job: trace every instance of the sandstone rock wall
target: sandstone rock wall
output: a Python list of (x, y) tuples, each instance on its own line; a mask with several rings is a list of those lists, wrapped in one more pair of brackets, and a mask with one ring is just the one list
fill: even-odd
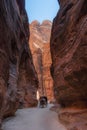
[(76, 106), (83, 107), (87, 106), (87, 82), (87, 37), (86, 39), (87, 33), (87, 4), (85, 0), (80, 1), (76, 0), (75, 1), (71, 0), (65, 0), (67, 1), (60, 0), (60, 9), (55, 19), (54, 19), (51, 38), (51, 42), (52, 62), (52, 66), (51, 71), (53, 76), (54, 82), (54, 89), (56, 98), (58, 102), (62, 105), (66, 107), (69, 106)]
[[(52, 60), (51, 73), (53, 77), (54, 83), (54, 94), (56, 99), (58, 103), (60, 103), (62, 107), (81, 108), (79, 109), (86, 108), (87, 108), (87, 1), (85, 0), (59, 0), (60, 8), (58, 13), (54, 20), (52, 29), (51, 38), (51, 48)], [(86, 112), (84, 113), (86, 114), (76, 114), (83, 116), (80, 118), (78, 115), (78, 120), (75, 116), (76, 113), (72, 112), (73, 114), (73, 116), (71, 115), (69, 111), (66, 112), (62, 114), (64, 115), (60, 114), (63, 121), (65, 120), (68, 124), (70, 120), (72, 122), (73, 126), (74, 127), (68, 130), (77, 130), (87, 129), (87, 126), (86, 128), (81, 126), (83, 124), (83, 126), (85, 121), (85, 125), (86, 125), (86, 117), (87, 117)], [(85, 118), (85, 120), (83, 121), (82, 120), (81, 118), (83, 118)], [(79, 126), (74, 126), (77, 124)], [(81, 124), (82, 121), (84, 123)], [(86, 115), (84, 116), (81, 115)]]
[(50, 43), (48, 43), (44, 45), (43, 50), (43, 58), (42, 56), (43, 62), (43, 85), (45, 88), (46, 93), (49, 100), (49, 101), (53, 101), (54, 99), (53, 86), (53, 80), (51, 76), (50, 70), (51, 62), (52, 64), (51, 58), (50, 47)]
[(28, 21), (24, 5), (25, 1), (23, 0), (0, 0), (0, 124), (1, 126), (1, 121), (3, 117), (7, 117), (8, 116), (13, 115), (19, 106), (19, 105), (22, 107), (27, 107), (35, 105), (37, 103), (36, 98), (37, 85), (38, 85), (37, 77), (33, 64), (30, 50), (28, 44), (29, 36)]
[(44, 95), (45, 94), (48, 98), (49, 100), (53, 100), (53, 82), (52, 78), (50, 74), (50, 66), (52, 62), (51, 63), (50, 47), (50, 38), (52, 23), (50, 21), (46, 20), (41, 24), (37, 21), (33, 21), (30, 25), (30, 46), (33, 57), (33, 61), (38, 75), (39, 83), (39, 91), (40, 95)]

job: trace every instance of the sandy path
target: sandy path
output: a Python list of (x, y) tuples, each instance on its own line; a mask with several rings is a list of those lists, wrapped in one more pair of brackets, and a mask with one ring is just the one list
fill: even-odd
[(57, 114), (54, 112), (49, 110), (49, 106), (48, 108), (42, 108), (44, 109), (38, 108), (22, 109), (17, 111), (15, 117), (11, 117), (6, 119), (3, 123), (3, 130), (67, 130), (63, 127), (65, 126), (63, 126), (59, 123)]

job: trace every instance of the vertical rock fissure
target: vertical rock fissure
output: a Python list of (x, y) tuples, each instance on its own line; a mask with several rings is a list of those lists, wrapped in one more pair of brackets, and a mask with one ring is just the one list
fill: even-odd
[(29, 40), (31, 52), (32, 52), (33, 61), (35, 66), (36, 71), (37, 71), (39, 82), (39, 86), (38, 90), (41, 97), (43, 95), (47, 96), (49, 101), (52, 101), (54, 99), (53, 90), (53, 82), (50, 72), (51, 59), (50, 48), (50, 41), (51, 29), (52, 25), (51, 21), (47, 20), (43, 21), (41, 25), (38, 21), (33, 21), (30, 25), (30, 40)]

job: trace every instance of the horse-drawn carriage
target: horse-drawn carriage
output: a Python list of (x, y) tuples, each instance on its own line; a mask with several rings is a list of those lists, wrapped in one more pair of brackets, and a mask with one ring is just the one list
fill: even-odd
[(48, 103), (48, 100), (46, 96), (41, 96), (39, 100), (39, 107), (42, 108), (47, 107)]

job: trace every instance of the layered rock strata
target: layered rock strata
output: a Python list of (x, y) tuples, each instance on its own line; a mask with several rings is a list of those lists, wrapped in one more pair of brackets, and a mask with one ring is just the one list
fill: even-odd
[(0, 0), (0, 125), (3, 118), (11, 115), (14, 115), (15, 112), (19, 106), (23, 107), (27, 107), (36, 105), (37, 104), (36, 97), (37, 86), (38, 84), (37, 77), (33, 64), (30, 50), (28, 45), (29, 35), (28, 22), (27, 15), (26, 13), (24, 3), (26, 2), (23, 0)]
[(50, 49), (50, 38), (52, 23), (50, 21), (46, 20), (41, 23), (43, 24), (41, 24), (37, 21), (33, 21), (30, 25), (30, 42), (29, 40), (32, 55), (33, 57), (33, 61), (38, 75), (39, 83), (39, 90), (38, 88), (40, 95), (41, 97), (41, 95), (45, 95), (47, 96), (49, 100), (53, 100), (53, 81), (51, 77), (50, 70), (50, 66), (52, 62), (51, 60)]
[[(51, 40), (51, 48), (52, 60), (51, 73), (53, 77), (54, 83), (54, 94), (56, 99), (58, 103), (60, 103), (62, 107), (81, 108), (79, 109), (86, 108), (87, 108), (87, 1), (85, 0), (77, 1), (79, 0), (59, 0), (60, 8), (58, 13), (55, 19), (54, 20), (52, 29)], [(76, 127), (75, 130), (80, 130), (80, 128)], [(67, 118), (67, 122), (69, 119), (70, 118)], [(77, 118), (77, 122), (79, 122), (78, 120)], [(74, 130), (74, 128), (71, 129)]]

